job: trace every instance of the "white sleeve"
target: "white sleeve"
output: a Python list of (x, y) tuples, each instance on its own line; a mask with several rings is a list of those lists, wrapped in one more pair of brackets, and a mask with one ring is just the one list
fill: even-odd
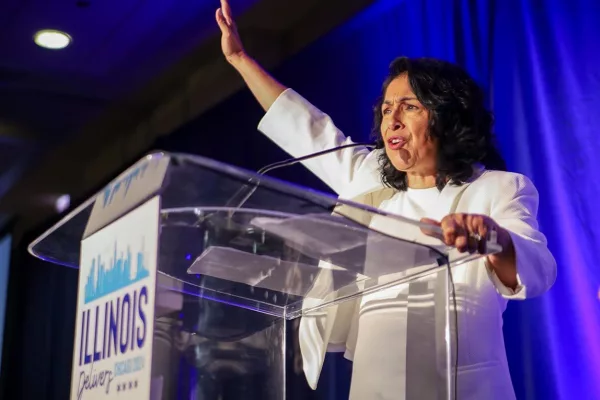
[[(319, 110), (292, 89), (286, 89), (275, 101), (259, 123), (258, 129), (285, 151), (293, 157), (299, 157), (345, 144), (353, 143), (351, 139), (346, 137), (334, 124), (329, 116)], [(353, 180), (354, 176), (369, 153), (369, 149), (362, 147), (353, 147), (314, 158), (303, 162), (306, 167), (338, 194)]]
[(490, 266), (486, 265), (489, 276), (499, 293), (506, 299), (525, 299), (541, 295), (552, 286), (556, 278), (557, 270), (556, 261), (547, 247), (546, 237), (539, 231), (537, 217), (539, 199), (537, 190), (532, 182), (525, 176), (518, 174), (510, 174), (511, 178), (497, 188), (498, 194), (492, 208), (491, 216), (500, 226), (509, 231), (515, 250), (518, 287), (514, 290), (503, 285)]

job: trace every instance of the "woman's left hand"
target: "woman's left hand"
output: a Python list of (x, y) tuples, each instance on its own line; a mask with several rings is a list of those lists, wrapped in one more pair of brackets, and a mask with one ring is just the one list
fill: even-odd
[(504, 237), (504, 230), (491, 218), (485, 215), (457, 213), (448, 215), (439, 222), (431, 219), (425, 218), (421, 219), (421, 222), (433, 224), (441, 228), (443, 234), (434, 233), (423, 230), (425, 234), (437, 237), (447, 245), (455, 247), (461, 252), (468, 252), (473, 253), (478, 252), (482, 254), (486, 253), (486, 244), (490, 237), (491, 232), (496, 231), (499, 243)]
[(501, 227), (489, 216), (474, 214), (450, 214), (443, 218), (441, 222), (425, 218), (420, 221), (436, 225), (442, 229), (442, 234), (422, 229), (425, 234), (439, 238), (447, 245), (456, 247), (461, 252), (465, 252), (485, 254), (487, 245), (491, 232), (496, 231), (496, 239), (502, 250), (498, 253), (487, 255), (488, 264), (495, 272), (497, 276), (504, 285), (512, 289), (517, 288), (518, 284), (515, 248), (510, 233), (505, 229)]

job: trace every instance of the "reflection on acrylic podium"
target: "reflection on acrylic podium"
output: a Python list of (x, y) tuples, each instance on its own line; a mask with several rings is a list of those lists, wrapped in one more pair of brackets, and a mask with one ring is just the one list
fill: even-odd
[[(182, 154), (154, 153), (139, 161), (32, 243), (29, 251), (37, 257), (80, 270), (76, 331), (73, 354), (72, 399), (130, 398), (141, 399), (253, 399), (270, 400), (306, 398), (306, 393), (297, 388), (317, 387), (319, 362), (325, 351), (336, 309), (363, 297), (425, 276), (439, 276), (435, 308), (443, 312), (442, 335), (430, 334), (420, 346), (442, 349), (431, 359), (421, 360), (439, 369), (438, 398), (451, 398), (453, 347), (449, 338), (451, 302), (446, 275), (448, 269), (478, 256), (460, 254), (421, 232), (422, 224), (359, 204), (339, 199), (199, 157)], [(383, 220), (394, 234), (368, 228)]]

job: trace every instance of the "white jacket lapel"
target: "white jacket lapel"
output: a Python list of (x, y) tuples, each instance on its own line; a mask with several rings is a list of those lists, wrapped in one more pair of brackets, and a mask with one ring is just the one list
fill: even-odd
[(474, 166), (474, 172), (472, 178), (468, 181), (460, 185), (455, 185), (449, 184), (445, 186), (440, 195), (435, 212), (435, 219), (439, 221), (449, 214), (455, 213), (461, 197), (463, 193), (473, 181), (483, 174), (485, 170), (484, 170), (483, 166), (476, 165), (478, 166)]

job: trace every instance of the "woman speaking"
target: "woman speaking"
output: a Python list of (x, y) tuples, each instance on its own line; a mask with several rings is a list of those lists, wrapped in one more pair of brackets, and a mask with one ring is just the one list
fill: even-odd
[[(375, 150), (355, 147), (308, 160), (304, 164), (341, 197), (380, 191), (388, 194), (372, 205), (391, 213), (439, 225), (442, 233), (439, 239), (462, 252), (483, 252), (488, 234), (494, 231), (502, 251), (453, 268), (453, 274), (456, 287), (458, 332), (457, 389), (459, 399), (515, 399), (502, 335), (502, 315), (509, 299), (520, 300), (540, 295), (551, 287), (556, 277), (556, 263), (537, 224), (538, 193), (532, 182), (524, 175), (489, 169), (489, 161), (495, 153), (492, 130), (492, 114), (484, 107), (484, 94), (472, 78), (458, 66), (440, 60), (398, 58), (391, 63), (388, 76), (383, 83), (382, 94), (374, 111), (374, 132), (378, 145)], [(300, 338), (305, 373), (310, 385), (316, 387), (326, 348), (341, 350), (353, 363), (350, 399), (355, 400), (386, 399), (436, 399), (442, 393), (437, 382), (441, 379), (439, 366), (422, 362), (430, 353), (432, 358), (439, 349), (419, 346), (418, 321), (435, 321), (435, 307), (410, 307), (411, 299), (433, 297), (428, 282), (436, 277), (425, 277), (412, 284), (399, 285), (361, 298), (336, 314), (334, 334), (315, 340), (315, 329), (307, 322), (301, 323)], [(223, 0), (215, 18), (222, 32), (222, 50), (227, 60), (239, 73), (266, 112), (258, 129), (292, 156), (297, 157), (352, 142), (338, 130), (329, 117), (291, 89), (276, 81), (244, 51), (228, 2)]]

